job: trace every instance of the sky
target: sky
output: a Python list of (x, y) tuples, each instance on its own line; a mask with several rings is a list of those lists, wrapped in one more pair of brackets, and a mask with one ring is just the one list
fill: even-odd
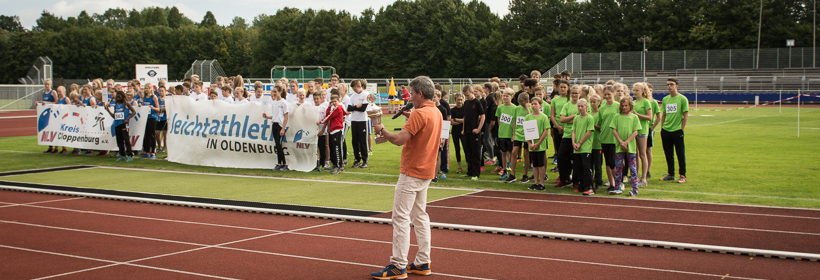
[[(19, 16), (22, 26), (29, 30), (33, 27), (43, 10), (47, 11), (57, 16), (65, 18), (78, 15), (82, 10), (86, 10), (89, 14), (101, 13), (110, 8), (123, 8), (127, 10), (156, 6), (161, 7), (175, 6), (186, 16), (195, 22), (200, 22), (207, 11), (211, 11), (215, 16), (219, 25), (228, 25), (235, 16), (243, 17), (250, 24), (255, 16), (262, 14), (273, 14), (279, 9), (285, 7), (298, 8), (304, 10), (310, 8), (317, 10), (326, 9), (345, 10), (354, 15), (358, 15), (367, 8), (372, 8), (377, 11), (381, 7), (391, 4), (396, 0), (348, 0), (344, 1), (334, 0), (232, 0), (228, 1), (220, 0), (178, 0), (174, 1), (156, 0), (29, 0), (25, 1), (13, 0), (0, 0), (0, 14), (10, 16)], [(508, 0), (481, 0), (490, 7), (491, 11), (501, 16), (506, 15), (508, 11)]]

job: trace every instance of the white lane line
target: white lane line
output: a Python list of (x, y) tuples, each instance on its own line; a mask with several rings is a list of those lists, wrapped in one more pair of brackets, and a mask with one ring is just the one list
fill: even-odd
[(438, 202), (459, 197), (480, 193), (482, 191), (475, 191), (467, 193), (466, 193), (454, 196), (444, 197), (436, 200), (428, 201), (427, 204), (431, 203)]
[[(135, 260), (86, 269), (79, 271), (50, 276), (38, 279), (44, 279), (108, 267), (121, 264), (156, 269), (176, 271), (172, 270), (131, 263), (169, 255), (199, 250), (207, 248), (215, 248), (263, 254), (345, 264), (349, 264), (377, 268), (381, 268), (381, 265), (359, 263), (340, 260), (320, 258), (239, 248), (223, 246), (240, 242), (283, 234), (294, 234), (314, 237), (339, 239), (386, 244), (392, 244), (388, 241), (374, 240), (298, 232), (307, 229), (330, 225), (344, 223), (340, 221), (297, 229), (285, 232), (280, 232), (214, 245), (210, 245), (179, 241), (111, 233), (35, 224), (0, 220), (2, 222), (38, 227), (113, 236), (182, 244), (203, 247)], [(463, 249), (432, 246), (436, 249), (468, 253), (492, 255), (506, 257), (531, 259), (610, 267), (630, 269), (695, 275), (715, 277), (724, 277), (722, 275), (676, 270), (613, 264), (556, 258), (520, 255)], [(435, 272), (439, 275), (469, 279), (483, 279), (474, 277)], [(727, 278), (740, 279), (755, 279), (733, 276)], [(231, 279), (218, 276), (210, 276), (225, 279)], [(80, 258), (93, 259), (93, 258), (76, 256)], [(6, 247), (12, 246), (0, 245)], [(187, 273), (183, 271), (176, 272)]]
[(626, 219), (583, 216), (558, 214), (539, 213), (516, 211), (497, 210), (474, 208), (428, 205), (427, 207), (470, 211), (489, 212), (511, 214), (517, 214), (543, 216), (571, 218), (586, 219), (609, 221), (627, 222), (653, 224), (680, 226), (697, 227), (711, 228), (735, 230), (740, 230), (758, 232), (767, 232), (792, 234), (807, 235), (820, 236), (820, 233), (811, 233), (760, 229), (735, 227), (731, 227), (708, 225), (704, 225), (680, 223), (649, 221)]
[[(187, 274), (210, 278), (223, 279), (234, 279), (232, 278), (228, 278), (211, 275), (192, 272), (163, 268), (134, 264), (125, 263), (116, 261), (75, 255), (55, 252), (32, 249), (5, 245), (0, 244), (0, 247), (5, 248), (24, 251), (60, 256), (65, 257), (89, 260), (107, 263), (111, 263), (103, 267), (109, 267), (119, 265), (125, 265), (158, 270)], [(64, 274), (57, 274), (34, 279), (45, 279), (61, 276)], [(71, 274), (87, 271), (88, 269), (84, 270), (71, 272)], [(92, 269), (100, 269), (95, 267)]]
[(649, 206), (627, 205), (609, 204), (603, 203), (581, 202), (567, 201), (543, 199), (532, 199), (518, 198), (502, 197), (488, 196), (477, 194), (467, 194), (462, 196), (482, 198), (497, 199), (519, 201), (527, 201), (549, 203), (560, 203), (571, 204), (590, 205), (612, 207), (634, 208), (643, 209), (662, 210), (695, 212), (706, 213), (727, 214), (740, 215), (759, 216), (802, 219), (815, 219), (820, 220), (820, 217), (797, 216), (789, 215), (767, 214), (753, 213), (737, 212), (725, 211), (709, 210), (687, 209), (676, 208), (658, 207)]
[(13, 119), (30, 118), (34, 118), (39, 117), (36, 115), (32, 115), (28, 116), (4, 116), (0, 117), (0, 120), (5, 119)]
[[(83, 230), (76, 230), (81, 232), (107, 235), (111, 235), (128, 238), (132, 238), (145, 239), (163, 242), (170, 242), (198, 246), (198, 248), (196, 248), (147, 257), (123, 262), (121, 264), (130, 264), (142, 261), (169, 256), (187, 253), (236, 243), (268, 237), (285, 233), (287, 232), (279, 232), (233, 241), (213, 245), (199, 244), (190, 242), (174, 241), (162, 239), (135, 236)], [(120, 264), (111, 264), (70, 272), (39, 278), (37, 279), (45, 279), (74, 274), (109, 267)], [(314, 228), (321, 226), (338, 223), (340, 222), (334, 222), (306, 227), (299, 229), (295, 229), (292, 231)], [(43, 227), (55, 229), (73, 230), (75, 229), (47, 226), (43, 226)], [(26, 224), (30, 226), (41, 226), (34, 224)], [(9, 221), (4, 221), (0, 220), (0, 222), (7, 222)], [(228, 279), (235, 279), (233, 278), (225, 278)]]
[(0, 206), (0, 208), (12, 207), (17, 206), (26, 206), (44, 203), (57, 202), (63, 201), (76, 200), (82, 199), (85, 197), (70, 197), (68, 198), (58, 199), (43, 201), (39, 201), (27, 203), (9, 203), (8, 205), (4, 205)]
[[(709, 195), (725, 196), (736, 197), (759, 198), (774, 199), (793, 200), (816, 201), (820, 201), (820, 199), (816, 198), (799, 198), (793, 197), (771, 196), (752, 195), (738, 194), (715, 193), (701, 192), (677, 191), (673, 190), (669, 190), (646, 188), (641, 188), (641, 191), (653, 191), (658, 192), (679, 193), (686, 194)], [(765, 205), (760, 207), (766, 207)], [(732, 205), (730, 204), (724, 204), (727, 205)]]
[[(52, 229), (120, 237), (172, 243), (195, 246), (199, 247), (186, 250), (121, 262), (91, 258), (60, 253), (53, 253), (62, 255), (95, 260), (112, 263), (111, 264), (95, 267), (38, 278), (39, 279), (46, 279), (73, 274), (120, 265), (128, 265), (193, 274), (188, 272), (137, 264), (135, 263), (147, 260), (197, 251), (212, 248), (231, 250), (295, 258), (334, 263), (347, 264), (377, 268), (384, 267), (380, 265), (360, 263), (340, 260), (320, 258), (289, 254), (262, 251), (230, 247), (224, 247), (233, 244), (285, 234), (300, 234), (301, 231), (342, 223), (344, 221), (337, 221), (304, 227), (287, 231), (280, 231), (244, 239), (226, 242), (212, 245), (189, 242), (146, 237), (79, 229), (28, 223), (14, 221), (0, 220), (0, 223), (5, 223)], [(450, 274), (438, 273), (436, 274), (468, 279), (484, 279), (475, 277)], [(235, 279), (219, 276), (209, 276), (222, 279)], [(0, 244), (3, 247), (14, 247)], [(26, 249), (34, 251), (36, 249)]]

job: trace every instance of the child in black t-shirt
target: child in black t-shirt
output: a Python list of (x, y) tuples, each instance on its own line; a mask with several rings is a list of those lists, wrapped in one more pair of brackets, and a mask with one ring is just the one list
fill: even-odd
[(469, 86), (465, 86), (462, 91), (467, 99), (462, 107), (464, 119), (462, 134), (464, 145), (466, 159), (468, 167), (467, 175), (473, 180), (477, 181), (480, 175), (481, 159), (480, 139), (481, 131), (484, 125), (485, 117), (485, 112), (479, 100), (476, 98), (475, 91), (481, 91), (480, 87), (476, 88)]
[(463, 111), (463, 107), (465, 99), (463, 94), (457, 92), (454, 96), (455, 103), (455, 107), (451, 108), (450, 115), (451, 113), (451, 122), (452, 126), (451, 131), (451, 137), (454, 149), (455, 149), (455, 155), (458, 166), (458, 173), (462, 173), (463, 169), (462, 170), (461, 157), (462, 133), (464, 118)]

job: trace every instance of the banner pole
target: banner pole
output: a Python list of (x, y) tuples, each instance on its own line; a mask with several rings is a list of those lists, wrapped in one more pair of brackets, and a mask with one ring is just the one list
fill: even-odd
[(801, 137), (800, 136), (800, 110), (801, 96), (802, 94), (800, 89), (798, 89), (798, 95), (797, 114), (797, 138)]
[(782, 105), (783, 101), (782, 96), (782, 88), (779, 92), (779, 113), (782, 113)]

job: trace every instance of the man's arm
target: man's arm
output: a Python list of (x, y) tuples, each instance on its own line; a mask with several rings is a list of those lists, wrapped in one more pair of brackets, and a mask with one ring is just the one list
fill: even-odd
[(399, 146), (403, 145), (410, 139), (412, 135), (407, 131), (403, 129), (398, 133), (394, 133), (384, 130), (383, 124), (375, 124), (374, 129), (377, 135), (381, 134), (381, 137), (376, 138), (376, 143), (379, 144), (388, 141), (393, 144)]
[(681, 130), (684, 130), (688, 120), (688, 110), (687, 112), (683, 112), (683, 117), (682, 121)]

